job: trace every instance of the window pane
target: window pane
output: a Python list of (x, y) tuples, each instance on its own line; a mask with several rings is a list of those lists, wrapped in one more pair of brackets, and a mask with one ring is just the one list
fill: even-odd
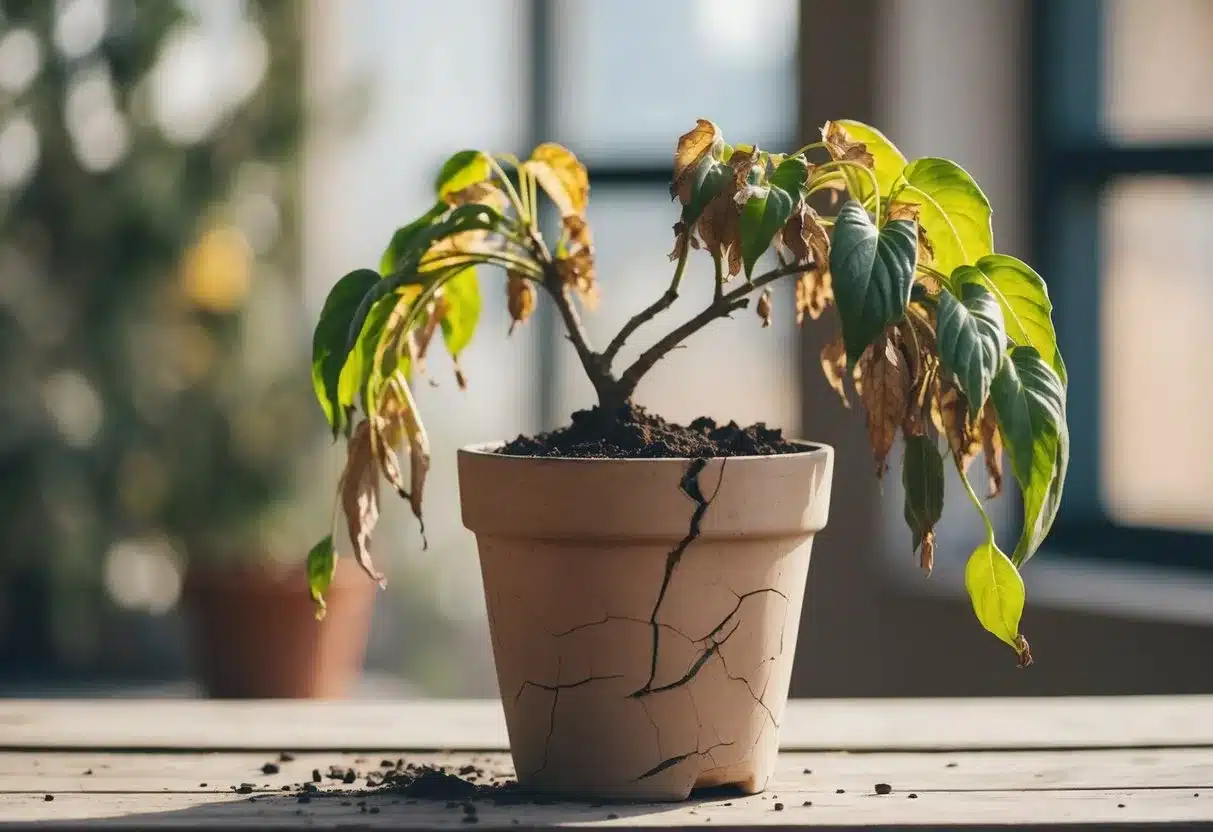
[(1111, 0), (1105, 3), (1105, 101), (1107, 130), (1117, 138), (1133, 141), (1199, 138), (1213, 136), (1213, 3), (1203, 0)]
[(588, 158), (647, 158), (664, 160), (673, 152), (673, 139), (690, 128), (698, 117), (711, 118), (732, 139), (783, 147), (795, 130), (795, 51), (798, 3), (792, 0), (567, 0), (557, 4), (556, 83), (558, 93), (554, 106), (559, 137)]
[[(667, 418), (685, 423), (704, 414), (720, 421), (735, 420), (744, 425), (760, 420), (789, 430), (793, 436), (799, 423), (798, 360), (799, 333), (796, 326), (791, 285), (777, 285), (772, 326), (763, 330), (752, 306), (729, 319), (714, 322), (664, 358), (642, 382), (636, 401)], [(673, 244), (672, 224), (677, 214), (664, 187), (611, 188), (597, 187), (589, 212), (594, 231), (601, 299), (598, 309), (584, 316), (595, 346), (605, 344), (627, 319), (663, 294), (674, 269), (667, 256)], [(712, 266), (705, 252), (692, 252), (678, 303), (635, 335), (619, 358), (619, 367), (624, 367), (645, 348), (711, 301)], [(569, 344), (562, 337), (557, 345), (560, 367), (558, 398), (562, 423), (572, 411), (594, 405), (594, 394)], [(771, 267), (760, 262), (759, 270)]]
[(1213, 352), (1213, 327), (1209, 327), (1208, 312), (1213, 306), (1213, 240), (1207, 231), (1213, 223), (1213, 183), (1138, 177), (1110, 188), (1102, 205), (1105, 261), (1102, 318), (1102, 494), (1112, 518), (1124, 524), (1213, 531), (1213, 419), (1213, 389), (1209, 359)]

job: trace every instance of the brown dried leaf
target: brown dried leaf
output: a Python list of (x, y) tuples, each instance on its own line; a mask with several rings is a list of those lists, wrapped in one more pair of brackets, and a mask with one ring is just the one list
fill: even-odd
[(1002, 457), (1003, 443), (992, 402), (987, 402), (982, 412), (979, 426), (984, 460), (989, 482), (988, 499), (995, 499), (1002, 493), (1003, 481), (1003, 468)]
[(508, 199), (496, 183), (490, 180), (483, 181), (474, 183), (460, 190), (447, 193), (443, 196), (443, 200), (450, 206), (455, 207), (471, 203), (485, 204), (499, 209), (504, 207)]
[(526, 322), (532, 314), (534, 310), (536, 299), (534, 288), (529, 281), (512, 272), (508, 274), (507, 285), (507, 305), (511, 320), (509, 335), (513, 332), (517, 324)]
[(919, 557), (920, 565), (928, 578), (931, 574), (933, 569), (934, 556), (936, 544), (936, 538), (934, 530), (928, 530), (921, 540)]
[[(918, 259), (919, 263), (930, 265), (934, 260), (935, 255), (933, 246), (930, 241), (924, 227), (920, 223), (917, 227)], [(942, 287), (938, 286), (938, 281), (931, 277), (932, 282), (936, 284), (936, 288), (933, 294), (937, 294)]]
[(940, 374), (936, 374), (932, 392), (932, 418), (937, 429), (946, 437), (953, 454), (961, 463), (962, 470), (967, 473), (969, 466), (981, 449), (981, 438), (970, 416), (967, 400), (957, 387), (950, 381), (942, 378)]
[(818, 270), (828, 269), (830, 245), (828, 234), (820, 222), (820, 218), (814, 209), (801, 200), (782, 230), (780, 237), (797, 262), (812, 262)]
[[(415, 516), (422, 521), (422, 497), (430, 460), (428, 438), (420, 421), (406, 380), (398, 373), (390, 378), (379, 401), (374, 421), (377, 440), (372, 447), (385, 476), (402, 497), (408, 500)], [(401, 479), (396, 449), (407, 443), (410, 466), (410, 482), (406, 489)], [(456, 363), (456, 376), (462, 388), (461, 374)], [(395, 469), (390, 475), (388, 469)], [(421, 529), (424, 535), (424, 522)]]
[(888, 214), (887, 218), (889, 221), (900, 220), (908, 220), (914, 222), (918, 222), (920, 210), (920, 205), (916, 203), (896, 202), (891, 202), (888, 207)]
[(902, 428), (906, 436), (925, 435), (931, 398), (930, 393), (935, 375), (938, 371), (935, 336), (929, 325), (911, 313), (898, 327), (901, 337), (902, 348), (907, 358), (912, 381), (905, 419)]
[(866, 167), (873, 168), (875, 163), (874, 158), (862, 142), (853, 141), (842, 126), (832, 121), (825, 124), (822, 129), (822, 136), (825, 144), (833, 159), (840, 160), (856, 161)]
[(564, 218), (564, 228), (567, 241), (564, 254), (556, 258), (555, 267), (558, 275), (565, 286), (573, 290), (588, 308), (593, 308), (597, 302), (597, 289), (594, 250), (592, 234), (589, 226), (582, 217), (570, 215)]
[(866, 408), (869, 439), (876, 464), (877, 477), (882, 477), (887, 467), (886, 460), (905, 417), (910, 383), (910, 378), (905, 358), (896, 342), (896, 329), (887, 333), (867, 348), (854, 369), (856, 388)]
[(723, 137), (715, 124), (705, 119), (698, 119), (696, 127), (679, 138), (674, 157), (673, 181), (671, 187), (671, 196), (679, 195), (684, 205), (689, 201), (689, 195), (682, 197), (681, 192), (688, 189), (683, 188), (684, 183), (689, 180), (696, 166), (704, 156), (723, 146)]
[(850, 408), (850, 404), (845, 386), (846, 364), (846, 354), (843, 342), (840, 338), (824, 346), (819, 357), (823, 373), (831, 387), (838, 393), (845, 407)]
[(424, 375), (426, 371), (426, 359), (429, 347), (435, 335), (446, 312), (446, 303), (444, 298), (439, 297), (428, 306), (419, 328), (414, 330), (414, 342), (415, 352), (413, 356), (414, 365), (418, 373)]
[(772, 297), (770, 289), (768, 288), (762, 291), (758, 300), (756, 307), (757, 314), (761, 320), (761, 325), (764, 329), (771, 325), (772, 305)]
[(796, 320), (798, 325), (802, 323), (806, 311), (813, 320), (818, 320), (833, 301), (832, 280), (830, 272), (809, 271), (799, 276), (796, 282), (795, 290), (796, 306)]
[(559, 144), (548, 142), (537, 146), (528, 161), (523, 163), (523, 167), (532, 175), (565, 217), (584, 215), (589, 199), (589, 178), (586, 168), (571, 151)]
[(382, 587), (386, 585), (386, 577), (375, 569), (370, 552), (370, 540), (379, 516), (379, 471), (374, 459), (371, 424), (364, 420), (355, 429), (349, 441), (345, 468), (341, 477), (341, 501), (356, 559), (360, 566)]
[(675, 235), (675, 240), (674, 247), (669, 256), (670, 261), (673, 262), (681, 259), (684, 255), (690, 242), (690, 235), (686, 224), (680, 220), (673, 227)]
[(1021, 668), (1025, 668), (1033, 664), (1033, 659), (1028, 642), (1024, 636), (1020, 635), (1016, 638), (1016, 643), (1014, 648), (1017, 654), (1017, 667)]

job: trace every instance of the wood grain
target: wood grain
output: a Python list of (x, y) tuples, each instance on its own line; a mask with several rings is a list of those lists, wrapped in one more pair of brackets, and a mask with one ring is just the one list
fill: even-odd
[[(507, 739), (500, 704), (489, 700), (460, 701), (358, 702), (67, 701), (0, 700), (0, 749), (293, 750), (338, 749), (505, 750)], [(842, 700), (798, 700), (790, 703), (781, 728), (781, 747), (787, 750), (923, 750), (1213, 747), (1213, 696), (1180, 697), (1089, 697), (1026, 699)]]

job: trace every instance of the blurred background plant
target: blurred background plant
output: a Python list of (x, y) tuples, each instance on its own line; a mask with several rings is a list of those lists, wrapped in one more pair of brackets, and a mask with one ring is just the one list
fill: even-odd
[(0, 447), (0, 630), (8, 661), (34, 671), (40, 664), (93, 673), (148, 667), (147, 651), (172, 666), (181, 662), (170, 632), (139, 625), (141, 613), (164, 614), (176, 604), (186, 558), (224, 562), (300, 555), (304, 549), (291, 530), (293, 448), (315, 432), (300, 333), (297, 152), (302, 134), (300, 3), (267, 0), (242, 3), (153, 0), (7, 0), (0, 15)]

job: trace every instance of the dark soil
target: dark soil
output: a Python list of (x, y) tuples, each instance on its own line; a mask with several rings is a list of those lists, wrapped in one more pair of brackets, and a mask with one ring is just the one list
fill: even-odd
[(630, 459), (637, 458), (702, 458), (769, 455), (803, 452), (805, 448), (784, 438), (781, 431), (759, 423), (744, 428), (733, 422), (721, 426), (707, 417), (696, 419), (688, 427), (672, 423), (635, 405), (627, 405), (612, 412), (596, 408), (573, 413), (571, 425), (533, 437), (521, 436), (502, 447), (499, 452), (511, 456)]

